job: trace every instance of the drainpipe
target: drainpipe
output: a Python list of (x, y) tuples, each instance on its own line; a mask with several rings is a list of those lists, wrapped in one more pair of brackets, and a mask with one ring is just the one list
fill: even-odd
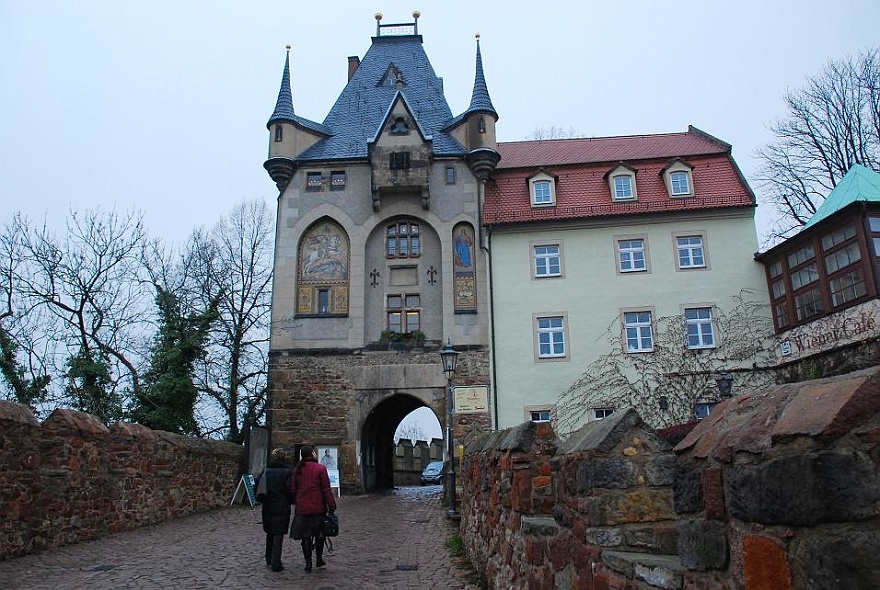
[(490, 341), (490, 361), (491, 389), (493, 429), (497, 429), (499, 420), (498, 413), (497, 384), (497, 368), (495, 360), (495, 337), (494, 314), (494, 294), (492, 276), (491, 237), (491, 225), (485, 226), (486, 233), (484, 237), (483, 212), (483, 206), (485, 194), (485, 186), (486, 180), (481, 180), (479, 184), (478, 205), (479, 231), (479, 239), (480, 247), (487, 255), (487, 273), (489, 297)]

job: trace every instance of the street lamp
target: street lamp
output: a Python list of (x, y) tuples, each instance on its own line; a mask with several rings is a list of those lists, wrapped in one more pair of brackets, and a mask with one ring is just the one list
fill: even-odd
[(715, 380), (718, 387), (719, 393), (722, 398), (726, 398), (731, 396), (733, 378), (730, 373), (724, 372), (716, 377)]
[(448, 463), (447, 468), (447, 479), (448, 511), (449, 516), (457, 515), (455, 500), (456, 489), (455, 484), (455, 463), (453, 439), (454, 405), (454, 395), (452, 381), (456, 368), (457, 357), (459, 353), (455, 351), (448, 339), (447, 344), (440, 352), (443, 369), (447, 379), (447, 419), (446, 430)]

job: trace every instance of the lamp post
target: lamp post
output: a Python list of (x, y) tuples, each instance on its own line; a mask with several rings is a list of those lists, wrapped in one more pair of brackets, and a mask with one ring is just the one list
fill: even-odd
[(448, 339), (447, 344), (440, 352), (443, 369), (447, 379), (447, 419), (446, 430), (448, 463), (447, 468), (447, 480), (448, 512), (449, 516), (457, 516), (455, 493), (455, 463), (453, 439), (454, 405), (454, 395), (452, 381), (456, 368), (457, 357), (459, 353), (455, 351)]
[(731, 396), (733, 379), (732, 374), (725, 372), (716, 377), (715, 380), (718, 387), (719, 393), (722, 398), (726, 398)]

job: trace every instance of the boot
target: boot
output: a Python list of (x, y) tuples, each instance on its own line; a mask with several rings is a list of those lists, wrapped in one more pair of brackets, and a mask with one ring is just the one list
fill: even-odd
[(311, 539), (304, 539), (302, 542), (302, 549), (305, 561), (305, 565), (304, 570), (308, 573), (312, 573), (312, 554)]
[(316, 564), (315, 562), (316, 567), (322, 567), (326, 565), (326, 563), (322, 558), (324, 546), (324, 538), (317, 538), (315, 542)]

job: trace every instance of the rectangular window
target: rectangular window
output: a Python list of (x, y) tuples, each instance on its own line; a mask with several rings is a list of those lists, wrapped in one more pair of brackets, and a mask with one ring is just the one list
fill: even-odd
[(626, 175), (614, 176), (615, 200), (621, 200), (632, 199), (633, 197), (632, 177)]
[(701, 420), (709, 416), (716, 405), (716, 402), (696, 402), (694, 410), (695, 417), (697, 420)]
[(705, 262), (702, 236), (684, 236), (676, 238), (677, 251), (679, 268), (705, 268)]
[(393, 294), (387, 296), (387, 315), (388, 319), (387, 326), (390, 331), (401, 333), (410, 333), (420, 329), (420, 294)]
[(782, 261), (778, 260), (772, 264), (769, 268), (769, 273), (772, 279), (781, 275), (783, 270), (782, 265)]
[(831, 233), (822, 237), (821, 241), (823, 250), (826, 251), (856, 236), (856, 231), (854, 225), (847, 225), (834, 231)]
[(624, 312), (624, 329), (626, 341), (626, 353), (650, 352), (653, 351), (653, 336), (652, 313), (649, 311)]
[(283, 129), (282, 125), (278, 124), (276, 124), (274, 130), (275, 130), (274, 139), (275, 142), (282, 142), (283, 138)]
[(345, 171), (332, 171), (331, 174), (331, 190), (341, 190), (345, 188), (346, 184), (346, 175)]
[(678, 171), (670, 173), (670, 182), (672, 190), (672, 195), (686, 195), (691, 193), (690, 187), (689, 176), (688, 172)]
[(318, 314), (330, 314), (329, 306), (330, 304), (329, 289), (319, 289), (317, 298), (318, 304)]
[(454, 185), (456, 182), (456, 172), (455, 168), (450, 166), (451, 167), (446, 167), (445, 171), (446, 177), (446, 185)]
[(601, 420), (611, 415), (614, 411), (614, 407), (608, 407), (604, 408), (593, 408), (593, 414), (594, 420)]
[(786, 289), (784, 280), (780, 280), (774, 281), (772, 285), (773, 298), (776, 299), (783, 297), (786, 293)]
[(841, 269), (857, 262), (861, 260), (861, 256), (858, 243), (855, 242), (847, 246), (825, 256), (826, 273), (832, 274)]
[(789, 267), (794, 267), (814, 258), (815, 254), (812, 245), (808, 245), (789, 255), (788, 259), (789, 263)]
[(829, 283), (829, 288), (831, 292), (832, 304), (835, 308), (839, 306), (862, 297), (866, 294), (866, 290), (861, 270), (858, 269), (833, 279)]
[(814, 262), (798, 270), (791, 273), (790, 277), (793, 290), (797, 290), (818, 280), (819, 278), (819, 274), (817, 264)]
[(646, 270), (646, 262), (644, 240), (640, 239), (634, 239), (632, 240), (620, 240), (617, 242), (618, 252), (619, 268), (620, 272), (637, 272)]
[(781, 329), (789, 325), (790, 321), (787, 306), (784, 302), (774, 306), (774, 311), (777, 327)]
[(560, 249), (559, 245), (542, 245), (533, 247), (535, 267), (535, 277), (556, 277), (561, 276), (561, 268)]
[(797, 319), (800, 322), (823, 312), (823, 306), (821, 293), (818, 287), (795, 295), (794, 300)]
[(389, 168), (393, 170), (408, 169), (410, 168), (410, 152), (403, 151), (405, 152), (390, 152), (389, 157)]
[(530, 411), (530, 421), (538, 423), (547, 422), (551, 422), (551, 414), (550, 410), (542, 410), (538, 411)]
[(696, 308), (685, 309), (685, 317), (687, 341), (687, 347), (690, 349), (698, 349), (715, 348), (715, 343), (712, 310), (708, 307)]
[(533, 183), (534, 199), (534, 203), (538, 205), (547, 204), (552, 204), (552, 195), (550, 181), (541, 180)]
[(318, 191), (322, 189), (322, 172), (307, 172), (307, 184), (306, 189), (312, 191)]
[(404, 221), (387, 226), (386, 231), (386, 258), (412, 258), (420, 256), (420, 229), (418, 224)]
[(557, 316), (555, 317), (538, 317), (536, 322), (538, 347), (538, 358), (557, 358), (566, 356), (565, 342), (564, 323), (563, 317)]

